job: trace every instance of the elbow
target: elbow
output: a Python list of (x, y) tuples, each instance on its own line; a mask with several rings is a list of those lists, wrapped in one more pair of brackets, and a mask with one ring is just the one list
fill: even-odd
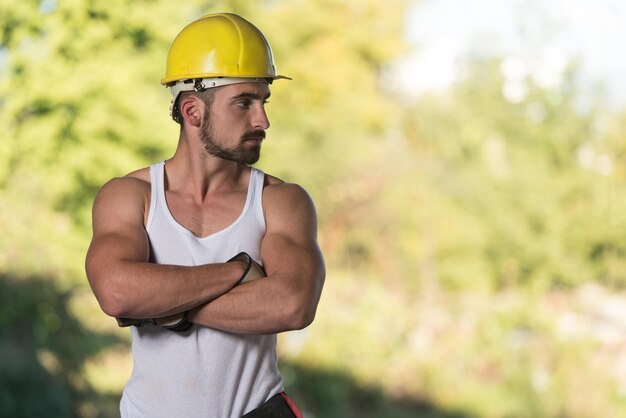
[(125, 316), (125, 309), (120, 297), (116, 297), (115, 292), (109, 290), (105, 292), (98, 292), (94, 291), (97, 300), (99, 304), (101, 309), (106, 315), (117, 318)]
[(132, 303), (128, 296), (129, 294), (128, 289), (122, 284), (127, 282), (122, 275), (118, 274), (116, 270), (110, 266), (106, 269), (98, 269), (87, 263), (86, 270), (88, 280), (101, 309), (106, 315), (117, 318), (127, 316), (129, 307)]
[(316, 311), (316, 307), (303, 306), (301, 305), (291, 310), (286, 318), (286, 330), (289, 331), (301, 330), (309, 326), (314, 320)]
[[(107, 315), (113, 317), (124, 317), (126, 313), (126, 309), (124, 299), (121, 295), (120, 290), (111, 285), (112, 281), (90, 280), (91, 287), (102, 311)], [(104, 283), (108, 283), (105, 287)]]
[(311, 325), (315, 318), (317, 309), (321, 294), (321, 285), (308, 291), (294, 292), (289, 300), (285, 310), (287, 312), (286, 319), (287, 330), (301, 330)]
[(313, 322), (315, 315), (310, 315), (312, 316), (304, 316), (299, 318), (291, 324), (291, 330), (300, 330), (305, 328), (309, 326)]
[(111, 317), (119, 318), (125, 316), (124, 310), (122, 304), (118, 302), (115, 298), (99, 298), (98, 301), (103, 312), (107, 315)]

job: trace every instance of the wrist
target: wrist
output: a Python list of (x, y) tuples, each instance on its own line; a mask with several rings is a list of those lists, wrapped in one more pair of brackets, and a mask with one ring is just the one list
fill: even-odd
[(238, 275), (234, 286), (241, 284), (248, 273), (252, 264), (252, 259), (246, 252), (241, 252), (229, 260), (227, 263), (231, 263), (237, 266)]

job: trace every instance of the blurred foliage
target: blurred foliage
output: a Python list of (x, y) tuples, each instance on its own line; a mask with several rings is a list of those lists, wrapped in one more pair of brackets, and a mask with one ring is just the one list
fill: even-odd
[(276, 82), (268, 109), (272, 123), (259, 167), (308, 189), (318, 206), (321, 241), (330, 271), (317, 319), (309, 329), (279, 336), (287, 390), (311, 417), (617, 417), (626, 414), (626, 341), (622, 336), (626, 282), (626, 193), (626, 113), (606, 110), (600, 95), (582, 99), (574, 62), (558, 85), (543, 87), (530, 78), (523, 81), (527, 94), (518, 100), (507, 98), (501, 58), (468, 57), (462, 78), (444, 94), (410, 98), (388, 86), (394, 62), (409, 50), (403, 39), (406, 0), (228, 1), (195, 0), (182, 3), (163, 0), (8, 0), (0, 3), (0, 229), (0, 353), (0, 416), (115, 417), (120, 392), (131, 366), (127, 333), (100, 312), (84, 278), (83, 262), (90, 235), (90, 205), (97, 190), (105, 181), (172, 155), (179, 129), (168, 117), (169, 92), (159, 85), (169, 44), (183, 25), (204, 13), (225, 10), (241, 13), (257, 24), (271, 41), (279, 71), (294, 80)]
[(113, 396), (98, 393), (84, 377), (85, 362), (103, 351), (123, 344), (124, 340), (112, 334), (96, 332), (85, 328), (68, 309), (70, 293), (59, 290), (53, 281), (40, 277), (27, 277), (17, 278), (0, 275), (0, 305), (2, 309), (0, 317), (0, 357), (0, 381), (2, 389), (0, 393), (0, 412), (2, 416), (19, 418), (43, 416), (65, 418), (75, 416), (114, 416), (117, 408), (112, 402)]
[[(576, 109), (575, 70), (566, 75), (561, 86), (543, 90), (528, 79), (529, 95), (520, 103), (508, 103), (501, 91), (505, 82), (499, 71), (501, 60), (484, 61), (478, 60), (468, 62), (469, 76), (443, 97), (427, 98), (414, 105), (405, 122), (406, 151), (415, 155), (417, 175), (422, 174), (445, 210), (456, 212), (467, 231), (451, 231), (449, 225), (436, 231), (440, 256), (435, 252), (433, 263), (439, 263), (440, 280), (455, 287), (476, 286), (476, 281), (488, 281), (485, 285), (492, 289), (519, 286), (548, 290), (557, 286), (574, 286), (593, 279), (622, 289), (626, 284), (625, 267), (620, 260), (626, 252), (626, 243), (619, 237), (626, 227), (621, 209), (626, 202), (618, 191), (625, 182), (621, 163), (624, 143), (618, 143), (606, 134), (600, 106), (594, 105), (583, 113)], [(473, 270), (460, 274), (456, 269), (467, 261)], [(449, 224), (448, 217), (441, 218), (437, 212), (429, 215)], [(430, 196), (423, 196), (422, 203), (429, 205)], [(470, 271), (475, 274), (468, 280)]]

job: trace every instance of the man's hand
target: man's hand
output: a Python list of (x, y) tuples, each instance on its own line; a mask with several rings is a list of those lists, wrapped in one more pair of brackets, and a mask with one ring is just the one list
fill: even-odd
[(255, 261), (245, 252), (241, 252), (227, 262), (240, 262), (244, 263), (245, 267), (244, 273), (235, 285), (239, 285), (245, 283), (267, 276), (262, 266)]
[(153, 322), (150, 320), (142, 319), (128, 318), (124, 318), (120, 317), (116, 319), (119, 327), (140, 326), (144, 323), (149, 323)]
[(165, 328), (172, 331), (178, 332), (182, 332), (188, 330), (192, 325), (192, 323), (186, 320), (187, 312), (176, 314), (165, 317), (153, 319), (154, 324)]
[(153, 324), (167, 329), (173, 331), (180, 332), (185, 331), (191, 327), (192, 323), (186, 320), (186, 312), (181, 313), (159, 318), (149, 319), (121, 318), (116, 318), (119, 327), (137, 326), (138, 327), (144, 324)]

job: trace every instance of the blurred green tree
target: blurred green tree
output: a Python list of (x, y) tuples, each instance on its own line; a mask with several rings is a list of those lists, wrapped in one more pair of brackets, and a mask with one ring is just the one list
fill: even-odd
[[(416, 161), (425, 161), (425, 166), (414, 165), (417, 171), (428, 184), (429, 196), (422, 196), (425, 205), (443, 201), (444, 211), (452, 211), (453, 224), (438, 210), (432, 210), (430, 216), (444, 220), (432, 234), (437, 236), (432, 263), (438, 264), (439, 280), (452, 286), (477, 287), (481, 281), (490, 290), (512, 287), (545, 290), (559, 286), (571, 287), (594, 279), (620, 288), (626, 284), (618, 259), (625, 249), (624, 244), (614, 233), (626, 229), (623, 216), (617, 208), (626, 203), (616, 192), (624, 176), (617, 171), (621, 150), (601, 126), (606, 109), (602, 108), (599, 98), (584, 109), (578, 106), (575, 66), (566, 74), (563, 84), (549, 88), (540, 88), (531, 79), (525, 80), (528, 92), (523, 100), (510, 102), (503, 93), (507, 82), (500, 71), (502, 60), (496, 59), (488, 61), (478, 60), (468, 63), (468, 76), (443, 97), (424, 98), (408, 111), (405, 124), (407, 145)], [(608, 271), (607, 262), (613, 266)]]

